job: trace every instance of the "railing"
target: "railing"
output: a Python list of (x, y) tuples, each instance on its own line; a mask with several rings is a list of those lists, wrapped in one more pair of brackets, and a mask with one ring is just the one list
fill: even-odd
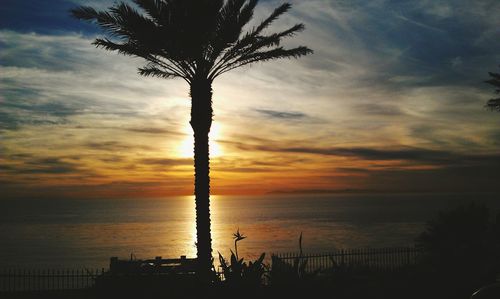
[(117, 257), (110, 257), (110, 272), (113, 274), (154, 273), (174, 273), (181, 274), (194, 273), (196, 269), (196, 259), (186, 258), (186, 256), (182, 256), (178, 259), (164, 259), (160, 256), (158, 256), (154, 259), (147, 259), (143, 260), (139, 259), (121, 260)]
[[(137, 278), (158, 277), (167, 277), (174, 269), (176, 273), (192, 273), (192, 260), (183, 258), (179, 259), (163, 259), (159, 257), (153, 260), (140, 261), (141, 271), (137, 272), (135, 262), (131, 263), (123, 262), (115, 258), (111, 260), (111, 264), (115, 271), (106, 271), (102, 269), (55, 270), (30, 270), (16, 269), (0, 270), (0, 292), (47, 291), (72, 290), (85, 289), (95, 286), (96, 280), (101, 277), (119, 277), (125, 275), (132, 277), (136, 274)], [(370, 248), (356, 249), (344, 249), (321, 254), (280, 253), (273, 255), (273, 262), (271, 267), (292, 266), (297, 263), (305, 265), (304, 270), (309, 273), (316, 272), (334, 272), (363, 270), (384, 272), (389, 271), (398, 271), (416, 265), (418, 262), (421, 251), (414, 247), (403, 247), (399, 248), (384, 248), (374, 249)], [(150, 263), (155, 271), (145, 271), (151, 269), (142, 267)], [(169, 271), (158, 271), (159, 266), (169, 265), (165, 269)], [(222, 280), (222, 273), (218, 273)], [(130, 265), (135, 266), (130, 269)]]
[[(286, 264), (291, 265), (298, 263), (305, 263), (305, 272), (326, 271), (344, 271), (359, 270), (382, 271), (397, 271), (417, 264), (421, 252), (418, 248), (412, 247), (399, 247), (397, 248), (373, 248), (351, 249), (342, 249), (327, 253), (316, 254), (284, 253), (274, 254), (273, 256)], [(274, 262), (272, 266), (277, 266), (279, 263)]]
[(96, 277), (104, 273), (104, 269), (78, 269), (74, 270), (64, 269), (42, 270), (37, 270), (33, 269), (29, 270), (23, 269), (9, 269), (0, 271), (0, 292), (13, 292), (36, 291), (48, 291), (71, 290), (84, 289), (92, 287), (94, 285)]

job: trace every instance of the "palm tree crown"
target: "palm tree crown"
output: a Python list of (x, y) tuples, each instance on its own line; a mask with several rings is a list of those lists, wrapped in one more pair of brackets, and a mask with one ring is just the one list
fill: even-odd
[[(189, 84), (191, 99), (191, 124), (194, 134), (195, 201), (196, 207), (197, 251), (200, 278), (204, 281), (209, 281), (212, 258), (209, 199), (210, 195), (209, 152), (208, 134), (211, 127), (213, 114), (212, 105), (212, 83), (215, 78), (230, 70), (256, 62), (284, 58), (295, 58), (312, 53), (310, 49), (304, 46), (287, 49), (281, 46), (281, 40), (305, 29), (303, 24), (298, 24), (279, 33), (265, 34), (265, 30), (281, 15), (290, 9), (291, 5), (287, 3), (281, 5), (258, 25), (243, 33), (243, 29), (251, 20), (258, 0), (133, 0), (136, 5), (133, 7), (123, 2), (116, 4), (105, 11), (98, 11), (91, 7), (82, 6), (72, 10), (73, 16), (79, 19), (97, 23), (109, 37), (95, 39), (94, 44), (107, 50), (144, 58), (148, 63), (139, 69), (140, 75), (167, 78), (182, 78)], [(135, 6), (144, 12), (139, 12)]]
[(291, 4), (285, 3), (275, 9), (273, 13), (259, 24), (243, 34), (243, 29), (253, 17), (253, 11), (259, 0), (134, 0), (135, 4), (147, 14), (142, 14), (126, 3), (121, 3), (109, 8), (109, 11), (97, 11), (91, 7), (82, 7), (72, 10), (73, 15), (79, 19), (96, 22), (113, 39), (103, 38), (96, 39), (94, 44), (107, 50), (116, 51), (122, 54), (141, 57), (148, 61), (147, 65), (139, 69), (140, 75), (168, 78), (179, 77), (190, 83), (199, 76), (213, 81), (217, 76), (236, 68), (256, 62), (284, 58), (296, 58), (313, 52), (309, 48), (302, 46), (286, 50), (280, 45), (283, 39), (303, 30), (304, 24), (298, 24), (282, 32), (264, 35), (264, 30), (281, 15), (291, 8)]

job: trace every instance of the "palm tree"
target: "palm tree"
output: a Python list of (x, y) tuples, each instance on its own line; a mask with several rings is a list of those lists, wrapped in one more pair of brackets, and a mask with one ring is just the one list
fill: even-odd
[[(500, 73), (497, 73), (489, 72), (491, 79), (490, 79), (486, 81), (485, 82), (492, 85), (497, 88), (495, 89), (496, 93), (500, 93)], [(500, 98), (495, 98), (497, 99), (491, 99), (487, 102), (486, 107), (492, 110), (496, 110), (496, 111), (500, 112)]]
[(96, 39), (93, 44), (106, 50), (115, 51), (121, 54), (144, 58), (147, 63), (138, 70), (140, 75), (166, 78), (181, 78), (189, 84), (191, 100), (191, 117), (190, 124), (194, 133), (195, 200), (196, 206), (197, 256), (200, 277), (207, 279), (212, 265), (212, 256), (209, 201), (210, 188), (209, 167), (209, 145), (208, 134), (211, 127), (213, 114), (212, 105), (212, 82), (219, 76), (231, 70), (257, 62), (285, 58), (296, 58), (312, 53), (310, 49), (304, 46), (286, 49), (281, 45), (282, 40), (304, 29), (304, 24), (297, 24), (282, 32), (266, 34), (265, 30), (281, 15), (290, 9), (292, 5), (285, 3), (278, 7), (258, 25), (243, 33), (243, 29), (252, 19), (258, 0), (134, 0), (134, 7), (122, 2), (118, 3), (104, 11), (98, 11), (91, 7), (81, 6), (72, 10), (72, 15), (78, 19), (95, 23), (106, 33), (108, 37)]

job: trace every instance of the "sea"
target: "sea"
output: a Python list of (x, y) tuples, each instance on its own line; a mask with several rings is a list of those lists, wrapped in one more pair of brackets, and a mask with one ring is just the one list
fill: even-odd
[[(306, 253), (320, 253), (345, 248), (372, 248), (414, 246), (415, 238), (426, 229), (426, 222), (436, 217), (438, 212), (473, 202), (483, 203), (495, 211), (500, 210), (500, 193), (467, 193), (405, 194), (311, 194), (243, 196), (211, 196), (211, 211), (213, 247), (214, 256), (228, 256), (234, 248), (233, 233), (239, 230), (246, 238), (238, 242), (238, 255), (248, 260), (257, 258), (262, 252), (269, 256), (274, 253), (299, 252), (299, 236), (302, 234), (302, 250)], [(165, 258), (177, 258), (183, 255), (193, 259), (196, 255), (196, 240), (194, 196), (180, 196), (178, 197), (119, 199), (89, 199), (85, 200), (65, 199), (0, 200), (0, 268), (53, 269), (108, 268), (110, 257), (145, 259), (161, 256)]]

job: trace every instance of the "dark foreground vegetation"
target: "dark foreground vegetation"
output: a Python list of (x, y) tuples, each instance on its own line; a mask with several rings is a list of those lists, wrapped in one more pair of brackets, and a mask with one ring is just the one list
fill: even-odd
[[(318, 277), (305, 281), (295, 281), (278, 285), (261, 285), (254, 287), (217, 284), (206, 288), (193, 278), (184, 277), (180, 278), (151, 277), (145, 278), (131, 277), (119, 279), (105, 286), (96, 286), (90, 289), (82, 290), (50, 291), (26, 293), (3, 294), (2, 298), (350, 298), (354, 299), (363, 298), (469, 298), (475, 289), (445, 279), (436, 275), (429, 276), (425, 273), (374, 273), (342, 274), (325, 277)], [(486, 298), (500, 298), (491, 296)]]
[[(186, 272), (181, 274), (165, 273), (113, 273), (107, 272), (97, 276), (93, 287), (82, 290), (48, 291), (41, 292), (3, 293), (3, 298), (265, 298), (422, 298), (465, 299), (471, 297), (475, 290), (487, 285), (494, 284), (500, 273), (500, 213), (493, 215), (486, 206), (475, 204), (470, 204), (448, 211), (439, 213), (434, 219), (428, 222), (426, 230), (417, 238), (416, 243), (419, 254), (415, 256), (415, 262), (399, 263), (397, 267), (388, 268), (353, 262), (360, 259), (348, 260), (331, 258), (328, 268), (311, 268), (312, 256), (302, 254), (302, 237), (299, 238), (299, 253), (294, 256), (273, 256), (270, 265), (266, 264), (264, 253), (256, 261), (246, 261), (237, 254), (238, 242), (246, 238), (238, 232), (234, 235), (235, 247), (230, 257), (226, 258), (219, 254), (220, 273), (213, 272), (212, 283), (207, 284), (192, 272)], [(500, 287), (496, 286), (488, 292), (473, 296), (473, 299), (500, 298)], [(390, 259), (385, 265), (393, 264), (399, 255), (385, 255), (383, 259)]]

